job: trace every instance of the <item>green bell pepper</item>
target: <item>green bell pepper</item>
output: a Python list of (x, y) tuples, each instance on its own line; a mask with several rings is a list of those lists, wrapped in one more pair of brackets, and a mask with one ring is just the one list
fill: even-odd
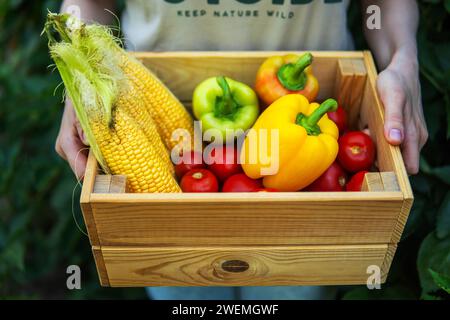
[(221, 133), (223, 139), (226, 139), (237, 130), (241, 129), (245, 131), (253, 125), (259, 114), (259, 108), (258, 99), (256, 93), (247, 85), (231, 79), (221, 76), (207, 79), (198, 85), (193, 94), (193, 111), (196, 118), (201, 121), (203, 132), (210, 129), (214, 129)]

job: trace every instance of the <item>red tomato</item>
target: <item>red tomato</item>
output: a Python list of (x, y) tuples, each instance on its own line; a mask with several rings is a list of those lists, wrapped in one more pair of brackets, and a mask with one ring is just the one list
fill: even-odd
[(328, 112), (327, 114), (330, 120), (332, 120), (337, 126), (341, 135), (347, 130), (347, 117), (346, 112), (340, 105), (335, 112)]
[[(241, 173), (242, 169), (238, 161), (238, 153), (236, 148), (232, 146), (226, 145), (220, 145), (214, 147), (209, 155), (205, 155), (205, 161), (208, 165), (208, 169), (213, 172), (220, 182), (224, 182), (227, 178), (235, 174)], [(219, 159), (215, 159), (216, 156)]]
[(182, 162), (180, 163), (175, 165), (175, 172), (178, 178), (182, 178), (188, 171), (195, 169), (199, 169), (206, 168), (206, 166), (203, 162), (202, 154), (201, 152), (189, 151), (188, 156), (187, 154), (187, 159), (183, 159), (184, 157), (182, 158)]
[(242, 173), (241, 174), (237, 174), (230, 177), (226, 180), (222, 188), (222, 192), (254, 192), (259, 189), (263, 188), (261, 180), (255, 180), (248, 177)]
[(321, 176), (305, 189), (308, 191), (317, 192), (339, 192), (345, 190), (345, 185), (347, 180), (347, 176), (345, 172), (340, 165), (336, 162), (334, 162)]
[(338, 161), (345, 170), (354, 173), (360, 171), (369, 170), (373, 164), (375, 159), (375, 148), (374, 144), (369, 136), (363, 132), (357, 131), (349, 132), (343, 135), (339, 140), (339, 144)]
[(259, 188), (261, 189), (256, 189), (255, 192), (279, 192), (279, 190), (272, 188)]
[(361, 190), (363, 181), (366, 173), (368, 173), (368, 171), (361, 171), (353, 175), (349, 182), (347, 183), (346, 187), (346, 191), (353, 192), (360, 192)]
[(216, 177), (208, 170), (204, 169), (194, 169), (186, 173), (181, 179), (180, 186), (183, 192), (197, 192), (195, 193), (204, 192), (218, 192), (219, 188), (218, 182)]

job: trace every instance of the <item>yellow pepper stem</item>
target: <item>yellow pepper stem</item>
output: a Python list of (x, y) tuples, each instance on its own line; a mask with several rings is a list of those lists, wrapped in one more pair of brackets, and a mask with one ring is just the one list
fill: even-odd
[(297, 115), (296, 123), (301, 126), (304, 127), (308, 135), (318, 136), (322, 131), (317, 123), (327, 112), (333, 112), (337, 110), (338, 104), (336, 100), (332, 99), (328, 99), (322, 103), (311, 115), (307, 116), (301, 113)]
[(299, 58), (296, 63), (291, 63), (283, 65), (279, 70), (277, 74), (278, 79), (285, 88), (289, 90), (296, 91), (304, 89), (307, 80), (307, 76), (304, 72), (306, 68), (312, 64), (313, 58), (311, 53), (306, 53)]

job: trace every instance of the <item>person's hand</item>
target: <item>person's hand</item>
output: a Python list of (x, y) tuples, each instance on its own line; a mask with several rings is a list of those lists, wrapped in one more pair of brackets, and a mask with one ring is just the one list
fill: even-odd
[(86, 168), (88, 149), (86, 139), (77, 118), (71, 101), (67, 99), (66, 102), (64, 111), (58, 136), (56, 140), (55, 149), (60, 156), (68, 162), (77, 179), (82, 179)]
[(379, 74), (377, 85), (378, 91), (385, 108), (385, 123), (384, 130), (385, 136), (388, 142), (393, 145), (400, 145), (401, 147), (406, 168), (409, 174), (417, 174), (419, 169), (419, 157), (420, 151), (428, 139), (428, 134), (422, 108), (421, 94), (417, 58), (406, 49), (396, 53), (391, 62), (385, 70)]

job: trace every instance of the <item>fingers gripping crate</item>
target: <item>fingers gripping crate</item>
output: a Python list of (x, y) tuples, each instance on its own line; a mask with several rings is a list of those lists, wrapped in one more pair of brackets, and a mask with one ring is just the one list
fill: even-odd
[[(299, 192), (295, 193), (202, 194), (131, 194), (126, 191), (126, 176), (106, 176), (100, 172), (94, 157), (90, 153), (81, 196), (81, 203), (101, 284), (107, 286), (217, 286), (366, 284), (368, 266), (380, 267), (381, 282), (385, 281), (413, 201), (413, 196), (399, 148), (391, 146), (385, 141), (383, 133), (384, 111), (376, 92), (375, 84), (377, 75), (371, 54), (367, 52), (314, 52), (314, 70), (321, 86), (319, 99), (334, 97), (347, 109), (351, 126), (367, 125), (377, 145), (377, 156), (380, 173), (366, 174), (362, 192), (324, 193)], [(189, 107), (193, 90), (198, 83), (210, 76), (225, 75), (252, 85), (258, 68), (265, 58), (281, 52), (203, 52), (179, 53), (136, 53), (137, 58), (156, 73), (185, 105)]]

